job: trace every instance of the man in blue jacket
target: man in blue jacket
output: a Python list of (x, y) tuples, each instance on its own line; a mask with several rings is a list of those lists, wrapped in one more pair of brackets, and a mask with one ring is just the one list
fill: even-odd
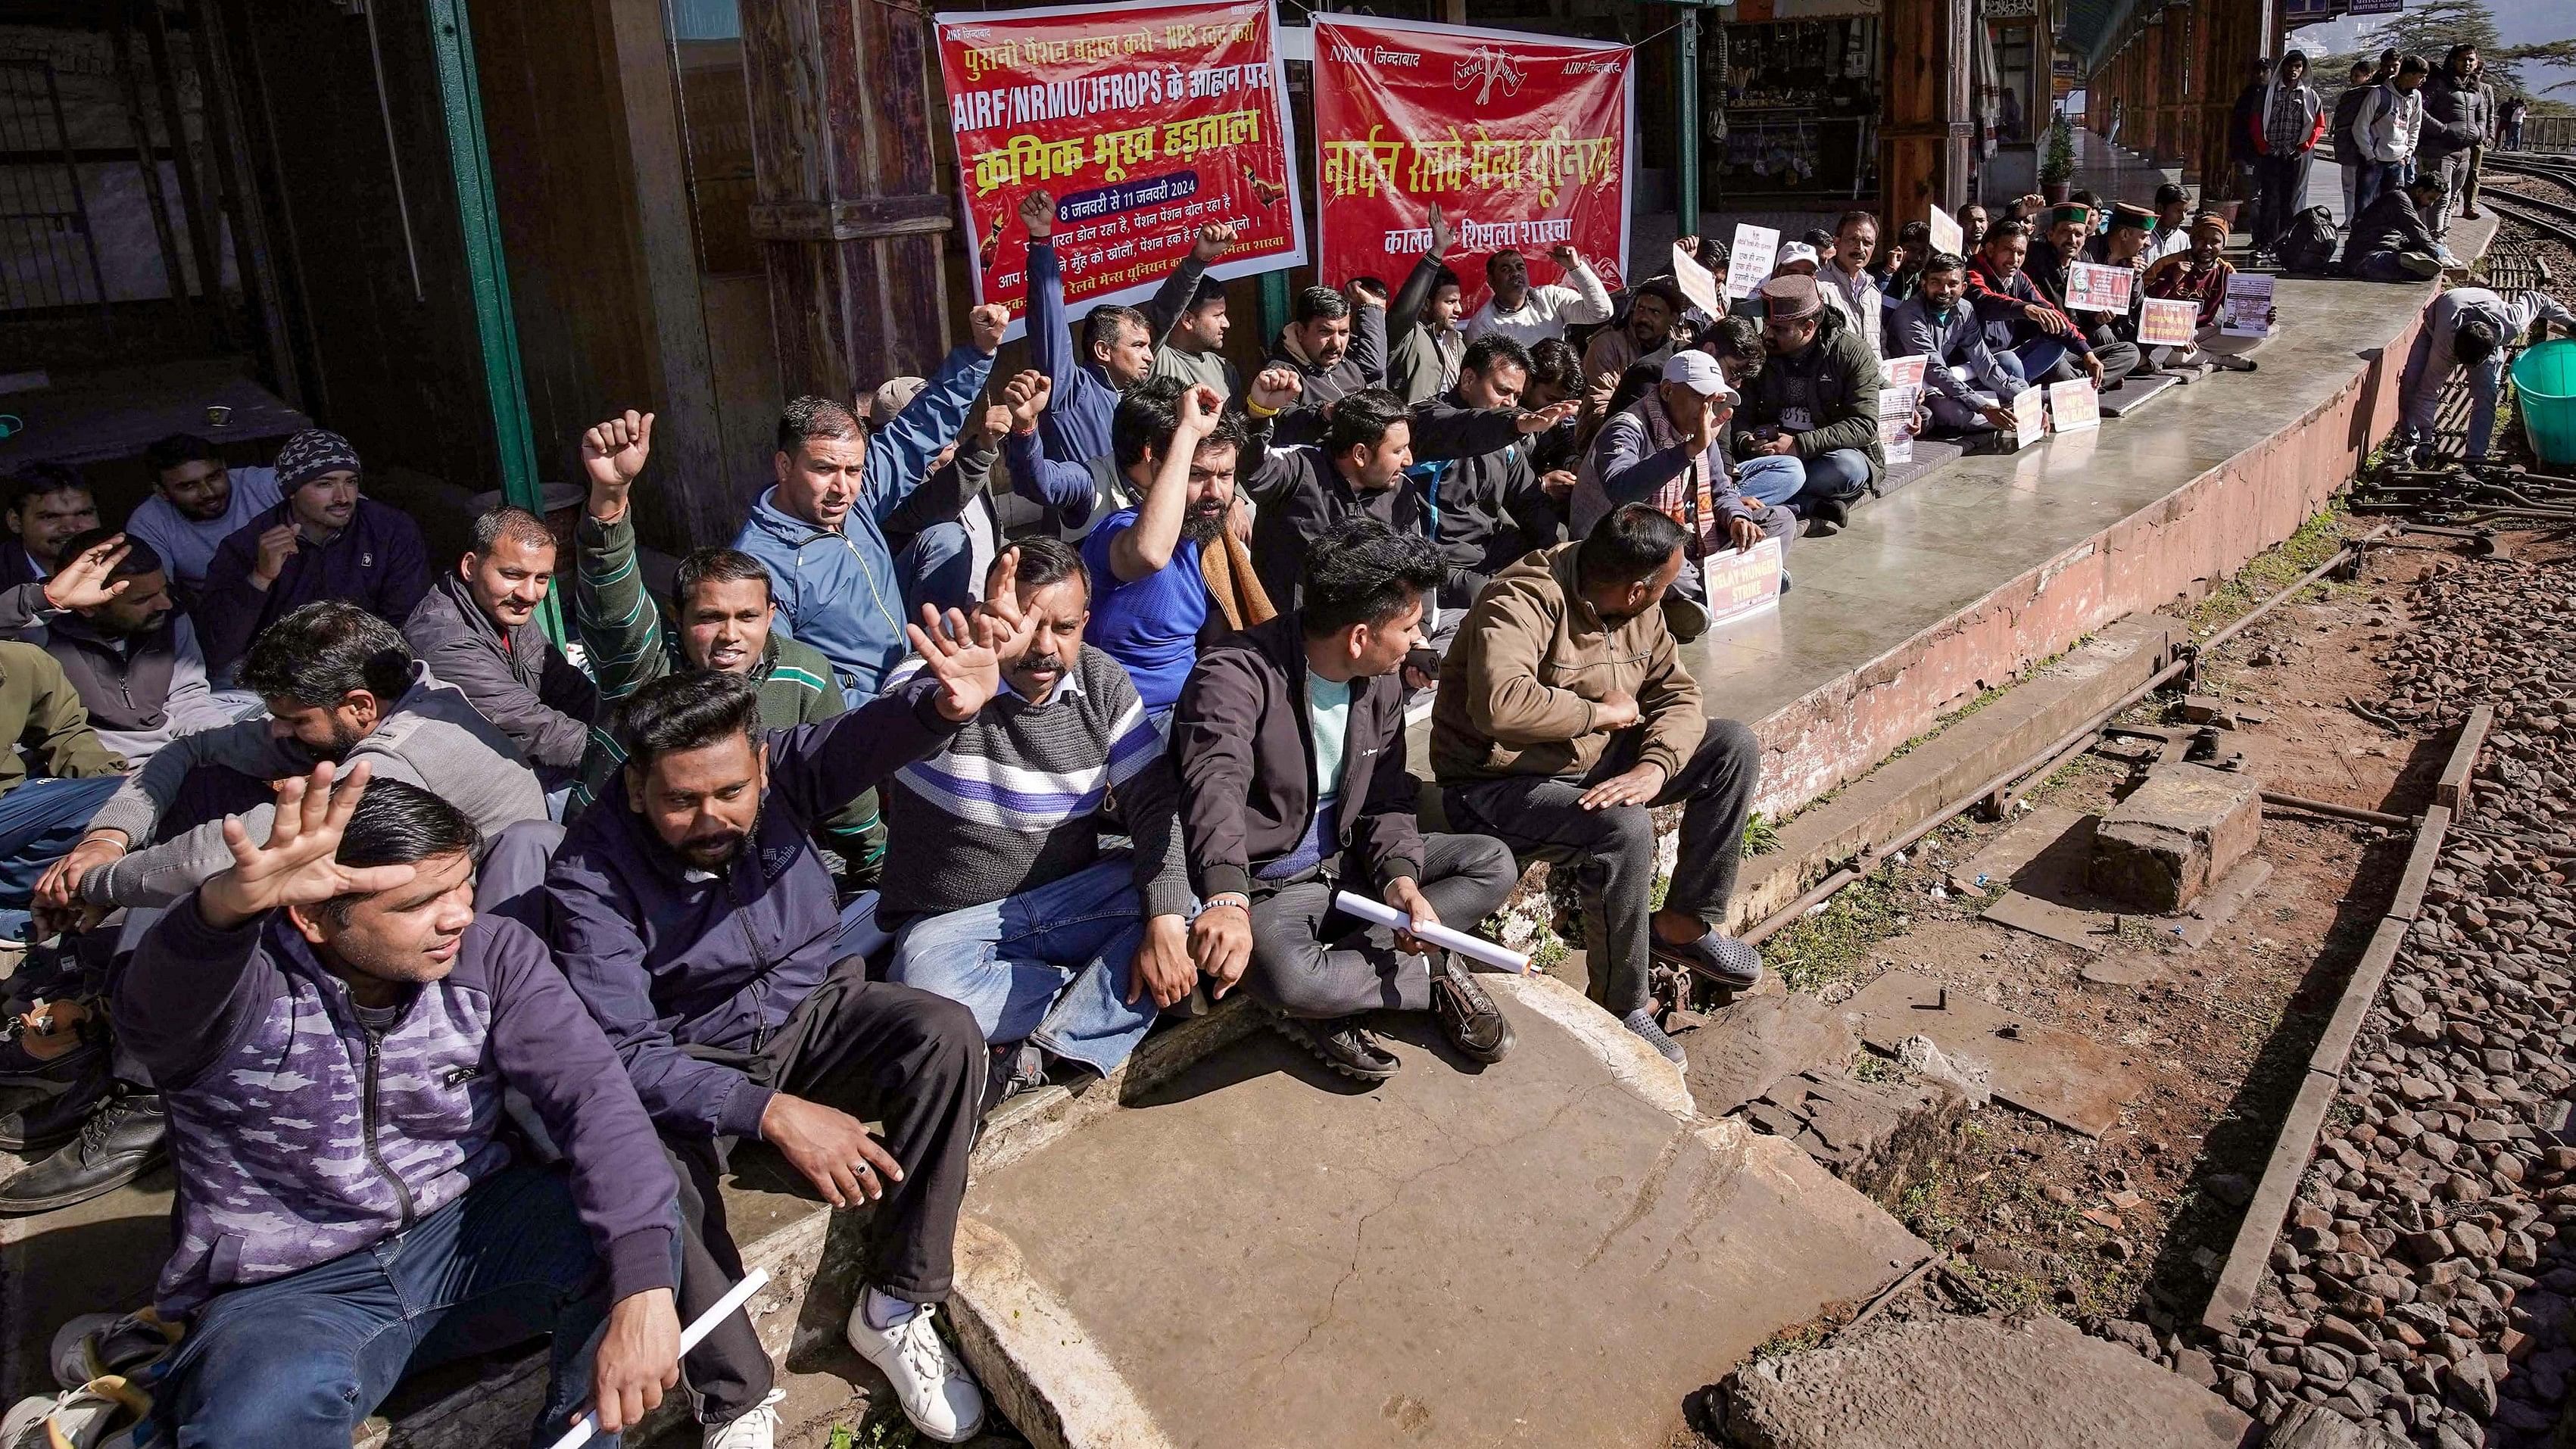
[[(929, 1326), (952, 1281), (951, 1249), (971, 1145), (993, 1071), (971, 1011), (954, 1001), (866, 976), (874, 913), (837, 910), (829, 872), (811, 840), (812, 822), (948, 743), (1000, 688), (998, 658), (1025, 653), (1034, 622), (1010, 631), (954, 614), (935, 631), (907, 630), (924, 664), (896, 689), (836, 718), (790, 730), (761, 730), (757, 686), (741, 675), (712, 671), (667, 676), (642, 686), (621, 706), (617, 729), (627, 762), (597, 802), (571, 826), (546, 879), (552, 931), (562, 968), (610, 1038), (680, 1170), (683, 1313), (699, 1314), (743, 1274), (717, 1187), (732, 1142), (764, 1140), (836, 1207), (876, 1201), (879, 1260), (845, 1327), (851, 1345), (885, 1372), (914, 1427), (941, 1443), (971, 1439), (984, 1417), (979, 1392)], [(706, 1423), (724, 1424), (768, 1408), (774, 1370), (748, 1324), (730, 1319), (689, 1355), (688, 1376)], [(864, 1127), (868, 1119), (885, 1123), (882, 1145)]]
[[(610, 1438), (642, 1417), (678, 1379), (674, 1183), (631, 1085), (541, 942), (517, 924), (473, 912), (475, 826), (438, 796), (395, 780), (373, 782), (361, 761), (334, 792), (332, 764), (282, 783), (264, 845), (234, 823), (225, 832), (233, 863), (164, 915), (119, 975), (113, 1007), (123, 1044), (151, 1067), (173, 1121), (174, 1242), (155, 1297), (163, 1321), (187, 1324), (155, 1390), (152, 1443), (340, 1449), (405, 1373), (552, 1334), (552, 1383), (530, 1441), (551, 1444), (590, 1397)], [(515, 1161), (502, 1098), (512, 1088), (528, 1097), (565, 1162), (562, 1169)]]
[(732, 545), (762, 562), (770, 571), (776, 608), (793, 637), (816, 647), (830, 660), (846, 694), (872, 697), (905, 651), (906, 582), (918, 575), (912, 559), (899, 563), (886, 537), (885, 522), (935, 468), (940, 454), (960, 433), (970, 407), (983, 390), (1006, 323), (1004, 308), (984, 305), (970, 314), (973, 344), (953, 350), (921, 393), (875, 438), (847, 405), (817, 396), (792, 399), (781, 416), (773, 465), (776, 485), (762, 495)]

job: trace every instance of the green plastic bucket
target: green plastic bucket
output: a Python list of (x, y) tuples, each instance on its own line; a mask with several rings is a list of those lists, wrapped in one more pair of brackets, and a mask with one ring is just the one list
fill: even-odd
[(2510, 371), (2518, 394), (2517, 409), (2534, 453), (2542, 462), (2559, 465), (2576, 464), (2576, 338), (2547, 341), (2520, 352)]

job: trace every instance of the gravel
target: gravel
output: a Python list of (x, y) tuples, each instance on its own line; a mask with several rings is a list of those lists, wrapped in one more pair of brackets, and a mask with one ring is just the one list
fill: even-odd
[(2410, 604), (2418, 625), (2393, 641), (2385, 713), (2423, 731), (2448, 726), (2478, 702), (2494, 704), (2498, 715), (2413, 927), (2347, 1066), (2342, 1089), (2248, 1322), (2204, 1345), (2219, 1393), (2271, 1424), (2302, 1399), (2419, 1446), (2538, 1446), (2553, 1443), (2576, 1364), (2576, 1246), (2576, 1070), (2576, 999), (2570, 996), (2570, 944), (2576, 940), (2576, 789), (2576, 567), (2516, 561), (2451, 566), (2420, 583)]

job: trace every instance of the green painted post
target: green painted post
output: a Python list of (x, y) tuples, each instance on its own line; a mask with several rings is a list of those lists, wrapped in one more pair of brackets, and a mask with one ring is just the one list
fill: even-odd
[(1677, 110), (1675, 180), (1677, 235), (1695, 235), (1700, 229), (1700, 133), (1698, 60), (1700, 11), (1696, 0), (1682, 0), (1682, 12), (1676, 36), (1676, 79), (1674, 91)]
[(1263, 272), (1258, 278), (1261, 345), (1264, 351), (1288, 323), (1290, 310), (1288, 271)]
[[(543, 515), (544, 509), (492, 178), (465, 0), (428, 0), (432, 47), (436, 61), (448, 158), (457, 195), (470, 287), (505, 501)], [(551, 593), (541, 612), (548, 634), (560, 645), (564, 638), (561, 615)]]

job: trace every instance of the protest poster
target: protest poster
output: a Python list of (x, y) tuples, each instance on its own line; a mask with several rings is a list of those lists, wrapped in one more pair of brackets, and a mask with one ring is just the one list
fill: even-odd
[(1147, 298), (1193, 245), (1200, 227), (1229, 222), (1241, 228), (1231, 248), (1207, 273), (1220, 279), (1300, 265), (1307, 255), (1272, 9), (1261, 0), (1232, 3), (1064, 6), (996, 13), (952, 12), (934, 16), (942, 74), (956, 143), (971, 281), (977, 301), (1009, 306), (1014, 338), (1025, 331), (1028, 238), (1017, 214), (1025, 197), (1043, 189), (1055, 200), (1054, 247), (1071, 313)]
[(2144, 302), (2138, 342), (2141, 346), (2192, 346), (2197, 331), (2199, 304), (2188, 300), (2148, 298)]
[(2219, 320), (2222, 335), (2245, 337), (2269, 337), (2273, 330), (2271, 318), (2274, 306), (2274, 276), (2239, 272), (2230, 277)]
[(1677, 243), (1672, 251), (1675, 279), (1689, 302), (1712, 318), (1723, 316), (1726, 310), (1724, 298), (1720, 295), (1715, 274), (1701, 264)]
[(1774, 228), (1739, 222), (1733, 235), (1725, 293), (1729, 301), (1751, 295), (1772, 275), (1780, 240), (1780, 232)]
[(2012, 398), (2009, 405), (2015, 419), (2015, 449), (2027, 447), (2046, 435), (2046, 401), (2042, 387), (2028, 385)]
[(1522, 252), (1533, 284), (1558, 283), (1563, 270), (1548, 253), (1569, 245), (1609, 290), (1622, 287), (1630, 211), (1633, 52), (1622, 44), (1412, 21), (1319, 14), (1314, 15), (1314, 121), (1319, 159), (1319, 272), (1330, 286), (1367, 274), (1396, 289), (1431, 247), (1428, 209), (1436, 201), (1455, 237), (1446, 262), (1459, 276), (1470, 311), (1486, 297), (1485, 262), (1501, 250)]
[(2111, 266), (2079, 261), (2070, 264), (2067, 285), (2068, 311), (2127, 313), (2138, 274), (2132, 267)]
[(1927, 220), (1933, 248), (1936, 252), (1965, 256), (1966, 242), (1961, 224), (1953, 215), (1936, 203), (1928, 209)]
[(1711, 627), (1756, 615), (1778, 605), (1783, 553), (1778, 539), (1766, 537), (1749, 549), (1722, 548), (1699, 562)]
[(1916, 436), (1915, 411), (1921, 395), (1928, 356), (1918, 355), (1883, 360), (1878, 419), (1885, 463), (1893, 466), (1912, 462), (1912, 446)]
[(2065, 433), (2099, 428), (2101, 419), (2097, 394), (2089, 378), (2078, 379), (2046, 385), (2051, 431)]

